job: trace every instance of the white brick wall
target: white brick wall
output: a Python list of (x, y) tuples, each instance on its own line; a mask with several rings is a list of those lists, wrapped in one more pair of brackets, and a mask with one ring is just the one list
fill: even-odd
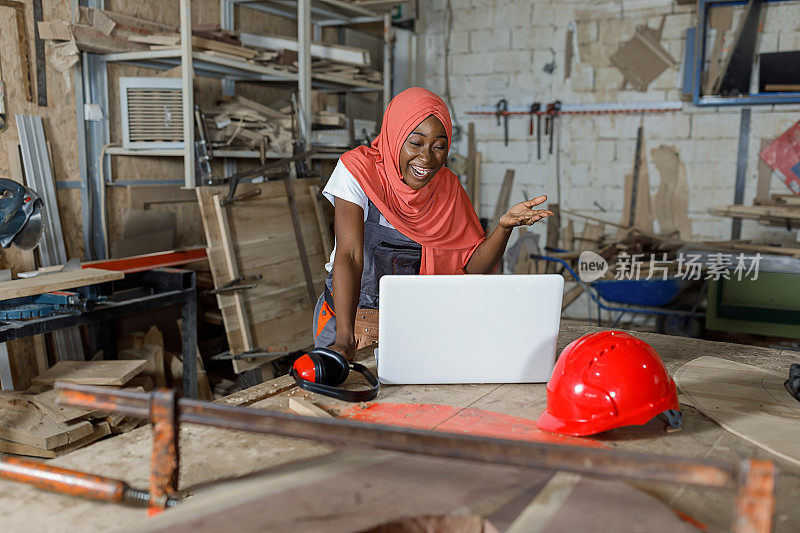
[[(476, 106), (492, 106), (502, 97), (512, 106), (527, 107), (532, 101), (549, 102), (557, 99), (571, 103), (612, 102), (649, 102), (680, 99), (680, 69), (666, 69), (643, 94), (629, 88), (620, 91), (622, 76), (608, 58), (632, 36), (638, 24), (657, 28), (664, 16), (662, 43), (678, 63), (683, 61), (685, 29), (696, 20), (696, 7), (675, 4), (674, 0), (622, 0), (595, 2), (588, 0), (452, 0), (454, 22), (450, 54), (452, 104), (462, 126), (474, 121), (483, 164), (479, 215), (490, 217), (507, 167), (517, 171), (512, 201), (521, 201), (523, 188), (531, 195), (545, 193), (556, 201), (555, 156), (547, 153), (548, 139), (543, 137), (543, 159), (537, 162), (535, 136), (528, 136), (528, 116), (509, 118), (510, 144), (503, 145), (503, 130), (492, 117), (469, 116), (465, 113)], [(676, 147), (685, 166), (689, 188), (689, 214), (695, 239), (730, 239), (731, 219), (710, 216), (708, 208), (733, 201), (740, 116), (739, 107), (699, 108), (687, 103), (682, 111), (667, 114), (563, 116), (561, 167), (562, 206), (616, 222), (621, 218), (624, 176), (632, 171), (637, 127), (643, 123), (652, 194), (657, 191), (660, 177), (649, 152), (661, 145)], [(433, 91), (443, 92), (444, 41), (443, 0), (420, 2), (420, 25), (425, 84)], [(760, 141), (778, 136), (800, 118), (800, 106), (753, 106), (745, 202), (751, 202), (755, 193)], [(759, 52), (800, 49), (800, 6), (793, 2), (768, 6), (758, 44)], [(570, 79), (564, 80), (564, 56), (566, 25), (575, 20), (582, 63), (573, 62)], [(742, 238), (773, 237), (782, 230), (744, 223)], [(556, 71), (549, 75), (541, 69), (555, 58)], [(772, 190), (784, 193), (783, 185), (775, 178)], [(544, 235), (545, 224), (534, 226), (534, 231)], [(464, 138), (455, 148), (466, 154)], [(585, 304), (575, 303), (573, 308), (585, 313)], [(594, 201), (608, 210), (601, 213)]]

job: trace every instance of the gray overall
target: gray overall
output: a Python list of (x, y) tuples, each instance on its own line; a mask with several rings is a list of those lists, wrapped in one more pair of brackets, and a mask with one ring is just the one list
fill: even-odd
[[(363, 272), (361, 278), (361, 286), (358, 307), (364, 309), (378, 309), (379, 297), (379, 280), (384, 274), (419, 274), (421, 259), (421, 246), (395, 229), (383, 226), (379, 222), (381, 214), (373, 203), (369, 200), (364, 232)], [(332, 293), (332, 274), (329, 272), (325, 281), (325, 291), (319, 298), (315, 307), (312, 332), (315, 336), (314, 343), (316, 347), (326, 347), (334, 343), (336, 336), (336, 321), (332, 315), (320, 332), (316, 335), (321, 314), (329, 311), (322, 306), (325, 302), (330, 310), (334, 309)]]

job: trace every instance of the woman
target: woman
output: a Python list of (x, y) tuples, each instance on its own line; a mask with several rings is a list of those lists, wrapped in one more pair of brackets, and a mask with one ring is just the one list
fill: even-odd
[(330, 347), (351, 360), (356, 348), (366, 344), (362, 338), (357, 346), (356, 326), (360, 326), (359, 336), (371, 340), (377, 339), (378, 280), (384, 274), (482, 274), (491, 270), (501, 258), (514, 227), (531, 224), (554, 213), (533, 208), (547, 199), (543, 196), (517, 204), (501, 217), (498, 227), (487, 237), (457, 176), (445, 167), (452, 135), (451, 119), (446, 105), (440, 96), (415, 86), (395, 96), (385, 111), (380, 133), (369, 147), (361, 146), (343, 154), (322, 193), (335, 207), (335, 246), (329, 262), (325, 291), (315, 307), (313, 331), (316, 347)]

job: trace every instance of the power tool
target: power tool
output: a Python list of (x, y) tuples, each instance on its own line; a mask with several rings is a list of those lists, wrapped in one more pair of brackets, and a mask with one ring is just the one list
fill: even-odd
[(42, 237), (44, 225), (43, 212), (43, 201), (36, 192), (10, 179), (0, 178), (0, 248), (7, 248), (13, 244), (17, 247), (26, 250), (34, 248)]

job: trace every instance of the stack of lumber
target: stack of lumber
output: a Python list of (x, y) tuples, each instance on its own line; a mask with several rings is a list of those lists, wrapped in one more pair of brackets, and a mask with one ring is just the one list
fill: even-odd
[(162, 24), (102, 9), (79, 6), (77, 11), (75, 21), (70, 23), (59, 21), (40, 22), (38, 27), (42, 39), (60, 41), (73, 41), (79, 50), (88, 52), (101, 53), (111, 53), (149, 50), (150, 44), (135, 41), (138, 36), (157, 34), (173, 33), (177, 31), (177, 27)]
[[(209, 135), (214, 147), (229, 147), (242, 146), (254, 149), (264, 145), (277, 152), (290, 154), (293, 140), (292, 113), (291, 105), (287, 102), (280, 102), (270, 105), (265, 105), (240, 96), (229, 97), (225, 96), (218, 103), (217, 107), (206, 111)], [(312, 127), (316, 129), (331, 128), (343, 128), (347, 126), (347, 119), (343, 114), (324, 109), (312, 109)]]
[(748, 206), (742, 205), (733, 205), (719, 206), (709, 210), (714, 215), (738, 218), (756, 219), (761, 225), (777, 226), (791, 228), (800, 227), (800, 196), (790, 195), (773, 194), (771, 199), (759, 200), (759, 205)]
[(134, 359), (115, 361), (61, 361), (32, 379), (33, 386), (25, 392), (0, 391), (0, 452), (49, 458), (64, 454), (86, 445), (112, 433), (127, 431), (137, 426), (139, 422), (122, 416), (58, 405), (55, 401), (56, 394), (52, 387), (56, 381), (67, 381), (81, 384), (126, 387), (136, 390), (144, 389), (132, 385), (135, 377), (146, 367), (147, 360)]
[(264, 145), (278, 152), (291, 152), (291, 146), (293, 139), (292, 133), (291, 114), (286, 114), (272, 107), (238, 96), (226, 97), (218, 103), (217, 108), (206, 110), (206, 116), (209, 134), (213, 147), (240, 147), (257, 148)]
[[(69, 50), (59, 55), (66, 57), (73, 63), (78, 61), (76, 50), (98, 53), (129, 52), (156, 49), (174, 49), (180, 46), (180, 35), (177, 27), (162, 24), (106, 10), (80, 6), (75, 22), (51, 21), (39, 22), (40, 33), (43, 39), (69, 44)], [(253, 34), (224, 31), (217, 26), (206, 25), (193, 27), (192, 46), (194, 50), (235, 61), (266, 65), (278, 70), (297, 72), (297, 60), (298, 44), (296, 38), (271, 35)], [(321, 75), (346, 81), (362, 81), (380, 83), (382, 78), (381, 71), (372, 68), (369, 54), (365, 49), (321, 43), (312, 43), (310, 52), (315, 64), (311, 67)]]
[[(216, 295), (224, 324), (230, 351), (237, 354), (258, 349), (266, 351), (303, 349), (314, 343), (311, 330), (314, 302), (310, 298), (305, 281), (301, 256), (292, 221), (286, 189), (283, 180), (256, 184), (239, 184), (237, 195), (261, 191), (254, 197), (227, 205), (221, 201), (227, 195), (227, 187), (201, 187), (196, 189), (207, 241), (207, 254), (216, 290), (239, 278), (256, 280), (254, 288), (221, 292)], [(310, 192), (310, 186), (319, 186), (318, 179), (292, 179), (305, 249), (316, 294), (321, 294), (325, 272), (324, 265), (327, 259), (324, 251), (320, 224), (315, 213), (315, 199)], [(234, 370), (238, 373), (254, 368), (256, 364), (234, 360)]]

